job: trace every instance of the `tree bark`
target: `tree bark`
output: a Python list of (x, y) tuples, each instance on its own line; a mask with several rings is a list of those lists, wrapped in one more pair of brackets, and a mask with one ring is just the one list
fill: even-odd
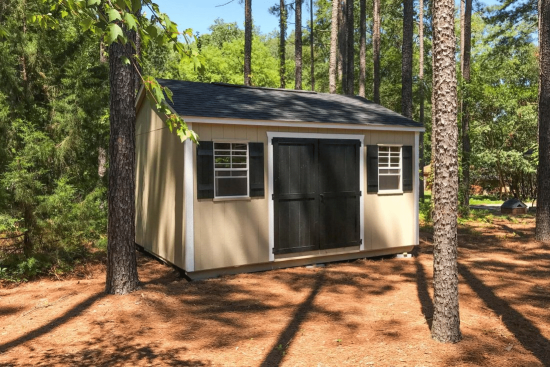
[(314, 60), (315, 62), (314, 55), (314, 28), (313, 7), (314, 5), (313, 0), (310, 0), (310, 34), (311, 56), (311, 90), (314, 91), (315, 89), (315, 65)]
[[(424, 106), (424, 32), (424, 24), (423, 20), (424, 12), (424, 5), (423, 0), (419, 0), (419, 84), (420, 104), (419, 119), (421, 124), (425, 125)], [(424, 202), (425, 197), (424, 190), (425, 192), (424, 181), (424, 168), (425, 164), (424, 159), (424, 133), (421, 131), (419, 140), (420, 144), (419, 157), (421, 169), (421, 173), (419, 176), (419, 198), (421, 202)]]
[(135, 52), (129, 42), (125, 45), (115, 42), (109, 48), (110, 84), (110, 131), (109, 154), (108, 230), (107, 272), (106, 281), (106, 292), (112, 294), (125, 294), (137, 290), (139, 286), (135, 248), (135, 168), (135, 111), (134, 74), (132, 65), (125, 65), (120, 58), (124, 55), (133, 61)]
[(347, 4), (347, 0), (343, 0), (340, 6), (339, 36), (339, 74), (341, 82), (342, 93), (345, 94), (347, 90), (347, 65), (348, 67), (347, 58)]
[(295, 3), (295, 90), (302, 90), (302, 18), (302, 0), (296, 0)]
[(457, 83), (455, 65), (454, 4), (453, 0), (440, 0), (433, 3), (433, 27), (434, 31), (433, 48), (434, 70), (433, 76), (434, 84), (434, 99), (433, 112), (435, 116), (432, 130), (435, 135), (434, 168), (435, 177), (433, 190), (434, 195), (434, 313), (431, 333), (434, 340), (442, 342), (457, 342), (461, 339), (458, 294), (457, 243), (458, 175), (458, 137), (457, 116)]
[(413, 52), (413, 17), (414, 13), (413, 4), (413, 0), (404, 0), (403, 29), (402, 58), (402, 115), (412, 119), (412, 74)]
[(380, 104), (380, 0), (373, 0), (373, 102)]
[(334, 95), (337, 91), (337, 69), (338, 39), (339, 15), (339, 0), (332, 0), (332, 13), (331, 36), (330, 54), (329, 69), (329, 92)]
[(360, 64), (359, 87), (359, 95), (364, 98), (366, 97), (366, 85), (365, 87), (366, 79), (366, 17), (366, 0), (360, 0), (360, 59), (359, 66)]
[(280, 75), (280, 88), (285, 88), (286, 85), (285, 80), (286, 68), (285, 61), (286, 55), (285, 57), (286, 39), (286, 24), (287, 20), (286, 9), (284, 0), (280, 0), (280, 38), (279, 47), (280, 69), (279, 71)]
[(346, 49), (347, 56), (346, 57), (347, 61), (346, 72), (347, 70), (346, 85), (346, 95), (354, 95), (354, 4), (353, 0), (346, 0), (346, 25), (347, 31), (346, 40), (347, 44)]
[(536, 239), (540, 241), (550, 242), (550, 0), (539, 0), (539, 43), (540, 47), (539, 62), (540, 66), (539, 77), (539, 104), (538, 108), (539, 112), (539, 143), (539, 159), (537, 177), (537, 186)]
[(245, 34), (244, 57), (244, 66), (243, 70), (244, 74), (244, 85), (248, 86), (252, 86), (251, 77), (251, 63), (252, 41), (252, 21), (251, 4), (251, 0), (245, 0)]
[(465, 3), (462, 20), (463, 26), (463, 30), (461, 33), (461, 42), (462, 46), (461, 53), (461, 71), (463, 83), (461, 102), (462, 100), (461, 114), (462, 124), (462, 169), (463, 201), (462, 203), (465, 208), (469, 208), (470, 169), (470, 160), (471, 150), (469, 130), (469, 123), (470, 118), (468, 106), (468, 92), (470, 80), (470, 65), (471, 43), (471, 24), (472, 0), (462, 0), (461, 3)]

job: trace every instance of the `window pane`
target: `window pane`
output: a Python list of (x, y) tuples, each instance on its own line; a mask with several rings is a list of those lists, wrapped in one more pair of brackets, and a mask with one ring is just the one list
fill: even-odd
[(379, 157), (379, 164), (382, 168), (383, 167), (388, 165), (388, 158), (386, 157)]
[(239, 163), (246, 164), (247, 160), (246, 157), (234, 156), (232, 159), (232, 161), (234, 164)]
[(379, 147), (379, 152), (387, 152), (389, 151), (389, 147), (384, 146), (380, 146), (382, 147)]
[(225, 196), (247, 196), (247, 177), (241, 178), (216, 178), (216, 197)]
[(240, 169), (246, 169), (247, 167), (246, 163), (244, 164), (234, 164), (233, 163), (232, 168), (237, 169), (237, 168)]
[(230, 163), (230, 157), (226, 157), (222, 156), (218, 157), (218, 155), (215, 159), (215, 163)]
[(235, 150), (247, 150), (247, 146), (246, 144), (242, 144), (238, 143), (237, 144), (233, 143), (235, 144), (232, 144), (232, 149)]
[(228, 163), (216, 163), (215, 166), (215, 168), (230, 168), (230, 164)]
[(215, 176), (230, 176), (231, 172), (232, 171), (215, 171)]
[(387, 176), (379, 176), (379, 190), (398, 190), (399, 188), (400, 176), (398, 175), (392, 176), (394, 175), (389, 175)]
[(230, 150), (215, 150), (215, 154), (216, 156), (221, 155), (226, 156), (230, 156)]
[(232, 177), (247, 177), (247, 171), (232, 171), (231, 174)]
[(399, 147), (390, 147), (390, 151), (392, 152), (396, 152), (399, 153), (401, 148)]
[(391, 163), (396, 164), (394, 163), (399, 164), (399, 157), (392, 157), (391, 159)]
[(215, 143), (214, 145), (214, 149), (219, 150), (217, 149), (229, 150), (230, 148), (230, 143)]
[(236, 156), (246, 156), (247, 154), (247, 152), (245, 151), (233, 151), (233, 155)]

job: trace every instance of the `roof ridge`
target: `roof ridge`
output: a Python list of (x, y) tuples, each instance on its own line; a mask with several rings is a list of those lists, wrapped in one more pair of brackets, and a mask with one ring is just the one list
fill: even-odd
[(298, 90), (291, 89), (277, 88), (268, 87), (250, 86), (234, 84), (219, 82), (211, 82), (210, 84), (227, 87), (242, 88), (251, 89), (268, 90), (275, 91), (288, 92), (297, 93), (314, 94), (318, 94), (318, 93), (314, 91)]

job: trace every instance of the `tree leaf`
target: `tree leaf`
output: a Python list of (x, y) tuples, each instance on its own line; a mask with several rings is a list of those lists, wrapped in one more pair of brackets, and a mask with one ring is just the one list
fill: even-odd
[(107, 44), (109, 45), (116, 41), (119, 37), (124, 38), (123, 32), (121, 28), (116, 24), (113, 23), (108, 26), (108, 32), (106, 36)]
[(122, 20), (120, 13), (116, 9), (112, 8), (107, 11), (109, 22), (112, 22), (116, 20)]
[(132, 11), (135, 12), (139, 11), (141, 8), (141, 0), (132, 0)]
[(102, 0), (88, 0), (87, 3), (88, 7), (96, 6), (100, 5), (101, 1)]
[(129, 29), (132, 29), (137, 30), (137, 21), (136, 17), (132, 14), (128, 12), (127, 11), (124, 15), (124, 21)]
[(121, 60), (124, 65), (129, 65), (130, 63), (130, 61), (128, 57), (126, 56), (121, 56)]
[(90, 18), (84, 18), (80, 23), (81, 28), (82, 26), (83, 31), (87, 31), (91, 27), (92, 23), (92, 19)]

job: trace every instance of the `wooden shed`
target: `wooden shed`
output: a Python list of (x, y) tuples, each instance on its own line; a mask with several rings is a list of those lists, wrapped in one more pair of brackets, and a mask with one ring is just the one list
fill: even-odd
[(168, 80), (160, 80), (161, 84), (172, 89), (174, 102), (171, 106), (199, 136), (199, 146), (189, 141), (181, 143), (175, 134), (170, 133), (161, 117), (140, 92), (137, 102), (136, 143), (136, 243), (152, 253), (184, 270), (192, 278), (205, 278), (225, 274), (255, 271), (408, 252), (418, 243), (418, 161), (419, 133), (424, 130), (421, 125), (364, 98), (312, 92)]

